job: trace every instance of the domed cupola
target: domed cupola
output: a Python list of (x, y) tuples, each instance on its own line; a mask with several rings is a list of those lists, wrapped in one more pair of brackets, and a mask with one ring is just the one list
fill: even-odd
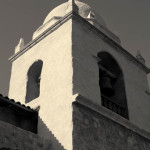
[[(79, 0), (69, 0), (69, 1), (62, 4), (53, 9), (47, 16), (44, 21), (42, 26), (37, 29), (33, 35), (33, 39), (34, 39), (43, 32), (58, 21), (66, 15), (71, 12), (75, 12), (76, 13), (85, 19), (97, 28), (101, 30), (106, 34), (110, 34), (108, 35), (113, 36), (113, 33), (110, 33), (109, 29), (108, 29), (106, 24), (105, 23), (105, 22), (101, 16), (87, 4), (82, 2)], [(119, 44), (120, 42), (119, 38), (114, 35), (113, 39), (114, 38)]]
[(87, 4), (84, 3), (78, 0), (72, 1), (74, 0), (70, 0), (67, 2), (62, 4), (55, 8), (47, 15), (46, 19), (45, 19), (43, 24), (47, 23), (48, 22), (54, 18), (55, 17), (62, 17), (66, 15), (69, 11), (70, 10), (71, 12), (71, 9), (69, 9), (69, 5), (71, 5), (70, 3), (74, 3), (73, 4), (71, 4), (76, 6), (72, 8), (74, 9), (72, 10), (75, 11), (77, 10), (73, 10), (76, 9), (76, 7), (78, 8), (78, 12), (77, 12), (80, 16), (84, 18), (88, 18), (89, 15), (92, 11), (95, 15), (95, 17), (99, 23), (106, 27), (106, 25), (103, 19)]

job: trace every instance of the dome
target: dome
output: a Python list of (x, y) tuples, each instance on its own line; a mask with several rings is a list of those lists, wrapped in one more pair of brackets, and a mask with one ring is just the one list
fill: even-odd
[[(75, 4), (77, 5), (78, 9), (78, 13), (81, 17), (86, 18), (87, 18), (90, 12), (93, 12), (95, 16), (96, 21), (102, 25), (106, 27), (106, 25), (102, 17), (99, 16), (89, 5), (84, 3), (77, 0), (75, 0)], [(43, 24), (47, 23), (49, 21), (54, 17), (62, 17), (66, 15), (67, 14), (67, 10), (69, 5), (69, 2), (65, 2), (67, 3), (64, 3), (60, 5), (55, 8), (47, 15), (46, 19), (45, 19)]]
[(78, 0), (69, 0), (69, 1), (62, 4), (53, 9), (47, 16), (44, 21), (42, 26), (41, 26), (34, 32), (32, 40), (33, 39), (34, 39), (44, 32), (46, 30), (53, 25), (62, 18), (66, 15), (73, 10), (74, 11), (77, 13), (91, 24), (101, 31), (102, 32), (111, 38), (118, 43), (120, 43), (120, 41), (119, 37), (114, 34), (110, 31), (105, 23), (105, 22), (102, 17), (87, 4), (84, 3)]

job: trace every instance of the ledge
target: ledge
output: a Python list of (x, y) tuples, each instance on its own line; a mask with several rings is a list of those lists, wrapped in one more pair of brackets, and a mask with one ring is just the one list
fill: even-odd
[(141, 136), (142, 136), (150, 140), (150, 133), (142, 129), (141, 129), (132, 123), (128, 120), (113, 112), (106, 108), (102, 106), (100, 106), (92, 102), (90, 102), (92, 101), (86, 98), (81, 95), (78, 95), (75, 102), (72, 103), (77, 103), (83, 106), (89, 108), (87, 109), (91, 109), (91, 110), (96, 112), (104, 116), (117, 123), (134, 132)]
[(71, 12), (69, 13), (63, 17), (53, 25), (51, 26), (36, 38), (30, 42), (26, 45), (25, 45), (23, 49), (22, 49), (18, 52), (10, 57), (9, 59), (10, 61), (14, 61), (23, 54), (31, 48), (38, 43), (52, 32), (56, 29), (55, 28), (59, 27), (61, 25), (65, 22), (70, 19), (73, 13)]
[(74, 16), (79, 19), (87, 25), (93, 30), (90, 31), (93, 31), (106, 42), (112, 46), (117, 50), (120, 52), (121, 52), (130, 60), (143, 70), (147, 73), (150, 73), (150, 69), (140, 62), (132, 55), (122, 47), (116, 42), (106, 35), (101, 31), (94, 26), (85, 19), (76, 13), (71, 11), (72, 12), (70, 12), (59, 20), (53, 25), (50, 27), (40, 35), (32, 41), (27, 44), (24, 48), (9, 58), (10, 61), (14, 61), (15, 60), (31, 48), (52, 32), (59, 26)]
[(142, 63), (139, 61), (131, 54), (120, 45), (112, 39), (105, 34), (90, 23), (79, 15), (75, 13), (72, 14), (74, 14), (73, 16), (77, 17), (79, 19), (84, 23), (89, 26), (91, 31), (94, 31), (97, 35), (98, 36), (104, 40), (106, 42), (115, 48), (115, 50), (119, 50), (118, 51), (123, 53), (126, 57), (139, 67), (147, 73), (150, 73), (150, 69)]

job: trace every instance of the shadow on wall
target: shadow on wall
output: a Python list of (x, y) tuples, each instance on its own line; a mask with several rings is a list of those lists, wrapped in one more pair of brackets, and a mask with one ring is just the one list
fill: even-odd
[(30, 67), (27, 74), (28, 81), (27, 82), (27, 88), (26, 99), (25, 97), (26, 101), (25, 102), (27, 103), (32, 101), (34, 99), (38, 97), (39, 97), (40, 93), (40, 86), (41, 74), (43, 63), (43, 61), (41, 60), (37, 60), (39, 61), (34, 62)]
[(52, 149), (59, 150), (65, 150), (63, 146), (62, 146), (60, 142), (59, 144), (59, 142), (55, 136), (48, 128), (41, 118), (39, 116), (38, 123), (39, 135), (42, 136), (42, 137), (47, 139), (51, 141), (52, 145), (51, 146)]
[(119, 65), (118, 63), (112, 55), (107, 52), (103, 51), (99, 53), (97, 55), (100, 60), (98, 63), (99, 69), (99, 84), (101, 93), (102, 105), (107, 108), (128, 119), (129, 119), (128, 115), (128, 111), (126, 94), (124, 80), (124, 76), (122, 70)]

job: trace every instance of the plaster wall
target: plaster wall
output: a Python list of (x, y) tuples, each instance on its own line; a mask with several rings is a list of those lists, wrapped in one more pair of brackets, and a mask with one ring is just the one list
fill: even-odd
[(33, 63), (39, 59), (43, 60), (43, 66), (41, 74), (40, 91), (40, 97), (27, 104), (35, 108), (40, 106), (39, 115), (38, 134), (46, 138), (50, 138), (53, 134), (59, 142), (65, 147), (63, 149), (72, 150), (72, 129), (73, 131), (72, 122), (72, 103), (78, 94), (80, 94), (92, 100), (92, 102), (98, 105), (101, 105), (99, 82), (99, 70), (95, 56), (97, 56), (98, 52), (104, 51), (110, 53), (116, 60), (122, 69), (124, 76), (125, 85), (129, 115), (129, 120), (136, 125), (143, 129), (150, 131), (150, 116), (149, 118), (150, 111), (149, 109), (150, 105), (149, 96), (145, 92), (148, 88), (148, 84), (145, 72), (135, 64), (118, 49), (116, 49), (111, 45), (107, 43), (105, 39), (93, 30), (91, 26), (76, 17), (73, 17), (73, 23), (71, 19), (54, 29), (48, 36), (43, 39), (14, 61), (12, 67), (12, 72), (10, 86), (9, 97), (14, 99), (23, 103), (25, 102), (26, 91), (27, 75), (28, 70)]
[(108, 39), (104, 39), (100, 34), (93, 30), (91, 26), (74, 16), (73, 21), (73, 53), (72, 51), (73, 59), (73, 67), (74, 71), (73, 78), (73, 82), (74, 86), (73, 91), (75, 93), (79, 93), (84, 96), (92, 100), (95, 104), (101, 105), (100, 91), (99, 84), (99, 71), (97, 61), (93, 56), (97, 56), (98, 53), (103, 51), (111, 54), (121, 67), (124, 77), (125, 86), (129, 116), (129, 120), (133, 123), (141, 128), (146, 130), (150, 132), (150, 96), (144, 91), (148, 89), (148, 85), (146, 73), (133, 62), (129, 57), (122, 53), (120, 49), (115, 48), (105, 41)]
[(33, 63), (39, 59), (43, 61), (43, 66), (41, 74), (40, 89), (40, 96), (36, 99), (26, 105), (33, 107), (40, 106), (39, 114), (38, 133), (41, 136), (48, 138), (53, 134), (59, 142), (63, 145), (65, 149), (70, 150), (72, 149), (72, 109), (71, 102), (75, 99), (72, 95), (72, 75), (73, 77), (71, 46), (72, 48), (72, 20), (69, 20), (56, 29), (51, 32), (48, 36), (43, 39), (22, 55), (13, 62), (12, 66), (12, 70), (10, 84), (9, 97), (21, 102), (21, 103), (25, 103), (26, 88), (27, 78), (27, 74), (28, 70)]

